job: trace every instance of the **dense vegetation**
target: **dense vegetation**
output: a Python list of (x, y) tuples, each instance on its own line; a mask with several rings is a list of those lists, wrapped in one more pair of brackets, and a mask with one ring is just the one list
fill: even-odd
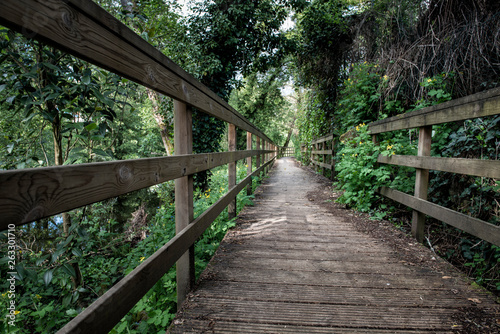
[[(491, 0), (325, 0), (191, 1), (189, 14), (182, 15), (179, 3), (173, 0), (95, 1), (241, 112), (279, 145), (290, 142), (297, 148), (320, 136), (333, 132), (337, 140), (336, 187), (344, 192), (340, 201), (351, 207), (391, 221), (404, 231), (408, 231), (410, 211), (375, 195), (374, 189), (385, 184), (410, 193), (415, 182), (412, 169), (376, 166), (377, 154), (413, 154), (416, 149), (416, 131), (403, 131), (379, 137), (379, 143), (373, 144), (366, 123), (498, 86), (500, 70), (500, 4)], [(0, 169), (16, 169), (170, 155), (173, 151), (173, 100), (23, 35), (0, 27)], [(7, 292), (0, 295), (0, 330), (23, 333), (55, 332), (174, 235), (174, 184), (168, 183), (145, 189), (16, 228), (18, 244), (17, 256), (18, 302), (17, 327), (9, 327), (5, 319), (8, 300)], [(474, 238), (434, 220), (429, 222), (426, 241), (437, 253), (463, 268), (466, 273), (488, 288), (500, 291), (500, 248)], [(498, 180), (433, 172), (429, 196), (432, 202), (499, 224), (500, 196)], [(500, 116), (435, 126), (432, 155), (498, 160), (500, 147)], [(113, 330), (120, 333), (164, 332), (176, 309), (175, 273), (172, 268)], [(225, 124), (195, 110), (193, 128), (195, 153), (225, 150)], [(196, 175), (195, 216), (201, 213), (228, 189), (224, 167)], [(223, 213), (196, 244), (197, 275), (202, 271), (227, 229), (234, 224)], [(295, 94), (284, 98), (282, 87), (294, 81)], [(240, 194), (238, 209), (252, 201)], [(288, 16), (295, 22), (293, 28), (282, 28)], [(240, 134), (238, 149), (245, 149), (245, 134)], [(8, 290), (3, 267), (0, 289)], [(5, 254), (7, 243), (1, 242), (1, 253)], [(239, 165), (240, 179), (246, 171)]]

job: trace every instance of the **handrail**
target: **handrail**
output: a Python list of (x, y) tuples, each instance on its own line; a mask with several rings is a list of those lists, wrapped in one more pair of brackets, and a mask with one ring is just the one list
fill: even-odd
[(295, 148), (293, 147), (278, 147), (279, 157), (289, 157), (294, 156), (295, 152)]
[[(325, 176), (325, 170), (330, 170), (330, 178), (333, 179), (335, 174), (335, 158), (334, 160), (335, 153), (334, 149), (335, 143), (335, 138), (334, 134), (329, 134), (322, 136), (315, 139), (308, 145), (302, 145), (303, 154), (310, 153), (310, 163), (314, 165), (317, 172)], [(308, 151), (308, 146), (310, 148)]]
[(126, 193), (213, 168), (260, 154), (274, 152), (267, 150), (246, 150), (248, 151), (225, 152), (161, 157), (118, 161), (90, 163), (75, 165), (36, 168), (16, 170), (0, 171), (0, 226), (0, 230), (7, 229), (8, 224), (20, 225), (86, 205), (121, 195)]
[(500, 227), (492, 224), (454, 211), (427, 201), (427, 192), (429, 180), (429, 170), (434, 170), (500, 179), (500, 161), (496, 160), (465, 159), (442, 157), (431, 157), (430, 153), (432, 133), (432, 126), (453, 121), (459, 121), (481, 117), (500, 115), (500, 87), (450, 101), (426, 108), (393, 117), (368, 124), (368, 128), (375, 141), (378, 134), (392, 131), (419, 128), (418, 151), (418, 156), (404, 156), (396, 155), (388, 157), (381, 155), (376, 159), (380, 163), (416, 168), (416, 180), (414, 197), (383, 186), (378, 192), (385, 196), (414, 209), (412, 223), (412, 234), (421, 243), (424, 237), (425, 215), (431, 216), (488, 242), (500, 246)]
[[(178, 305), (182, 303), (194, 277), (194, 268), (189, 259), (192, 255), (192, 244), (227, 206), (230, 216), (236, 213), (235, 197), (243, 188), (251, 183), (252, 177), (268, 170), (274, 161), (276, 154), (276, 145), (267, 136), (213, 92), (96, 4), (89, 0), (3, 0), (0, 15), (0, 24), (51, 45), (174, 99), (174, 123), (176, 156), (8, 171), (0, 171), (0, 231), (10, 224), (19, 225), (119, 195), (175, 179), (176, 203), (176, 225), (177, 235), (61, 329), (58, 333), (105, 333), (112, 329), (120, 320), (177, 261)], [(191, 107), (229, 123), (229, 152), (198, 154), (192, 154)], [(198, 217), (193, 220), (193, 195), (192, 174), (228, 163), (229, 192)], [(236, 185), (235, 162), (246, 158), (249, 166), (246, 178)], [(247, 132), (247, 151), (235, 151), (236, 127)], [(256, 157), (256, 170), (252, 172), (252, 157)], [(256, 137), (254, 150), (252, 134)]]

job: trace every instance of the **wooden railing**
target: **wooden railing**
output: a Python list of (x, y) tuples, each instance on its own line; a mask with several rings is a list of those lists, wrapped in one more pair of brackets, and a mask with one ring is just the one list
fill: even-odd
[[(416, 182), (414, 190), (414, 196), (383, 186), (378, 192), (387, 197), (414, 209), (412, 220), (412, 234), (420, 243), (424, 239), (425, 215), (430, 216), (500, 247), (500, 227), (432, 203), (426, 200), (429, 180), (429, 170), (433, 170), (500, 179), (500, 160), (488, 160), (434, 157), (430, 156), (432, 132), (432, 125), (496, 115), (500, 114), (500, 88), (498, 88), (416, 111), (403, 114), (368, 124), (369, 129), (376, 143), (378, 134), (392, 131), (419, 128), (418, 151), (418, 156), (396, 155), (389, 156), (379, 155), (378, 163), (410, 167), (416, 168)], [(324, 141), (333, 140), (333, 135), (328, 135), (311, 142), (311, 163), (324, 168), (329, 168), (331, 164), (324, 164), (325, 156), (318, 162), (318, 155), (334, 154), (322, 147)], [(303, 156), (307, 157), (307, 145), (303, 145), (301, 149)], [(332, 161), (331, 167), (333, 171), (334, 166)]]
[(333, 178), (335, 166), (335, 154), (334, 150), (335, 140), (333, 134), (330, 134), (316, 139), (311, 142), (309, 147), (310, 149), (310, 163), (314, 165), (316, 171), (324, 175), (326, 170), (330, 170), (330, 176)]
[(295, 155), (295, 148), (293, 147), (278, 147), (279, 157), (291, 157)]
[[(194, 281), (193, 244), (204, 231), (227, 206), (230, 218), (236, 215), (236, 195), (247, 186), (247, 192), (251, 192), (252, 177), (266, 171), (274, 161), (276, 148), (270, 139), (224, 101), (100, 7), (89, 0), (2, 0), (0, 15), (0, 24), (54, 46), (174, 99), (174, 132), (175, 156), (7, 171), (0, 171), (0, 230), (6, 230), (11, 224), (20, 225), (170, 180), (175, 180), (175, 198), (176, 236), (142, 263), (59, 331), (59, 333), (108, 333), (166, 272), (177, 262), (178, 305), (181, 304)], [(192, 134), (191, 107), (228, 123), (229, 152), (192, 154)], [(211, 207), (194, 220), (193, 213), (193, 174), (228, 163), (229, 191)], [(247, 151), (236, 151), (236, 128), (247, 131)], [(247, 177), (236, 185), (236, 160), (247, 159)], [(252, 170), (252, 157), (255, 157), (256, 170)]]
[(369, 129), (376, 142), (376, 135), (392, 131), (419, 128), (418, 151), (418, 156), (404, 156), (398, 155), (377, 157), (379, 163), (411, 167), (416, 168), (416, 182), (413, 196), (383, 186), (379, 191), (381, 194), (413, 209), (412, 234), (418, 241), (422, 242), (424, 237), (425, 215), (430, 216), (500, 247), (500, 227), (432, 203), (427, 200), (427, 192), (429, 180), (429, 170), (434, 170), (500, 179), (500, 161), (496, 160), (462, 159), (457, 158), (431, 157), (432, 126), (445, 123), (495, 115), (500, 114), (500, 89), (495, 89), (458, 99), (420, 110), (396, 116), (369, 124)]

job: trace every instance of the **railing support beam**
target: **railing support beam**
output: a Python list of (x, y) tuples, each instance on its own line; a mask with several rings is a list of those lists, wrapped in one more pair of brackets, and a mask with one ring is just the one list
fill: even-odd
[[(236, 127), (234, 124), (228, 123), (228, 151), (236, 151)], [(228, 164), (228, 190), (230, 191), (236, 184), (236, 161)], [(231, 219), (236, 217), (236, 198), (228, 204), (228, 218)]]
[[(248, 132), (247, 133), (247, 150), (252, 150), (252, 133)], [(247, 157), (247, 175), (250, 175), (252, 172), (252, 157)], [(247, 186), (247, 196), (250, 196), (252, 193), (252, 183), (249, 183)]]
[[(176, 234), (178, 234), (193, 221), (193, 175), (179, 178), (175, 180), (175, 208)], [(174, 100), (174, 151), (175, 155), (192, 154), (192, 116), (191, 109), (187, 107), (185, 103)], [(177, 272), (177, 306), (179, 310), (187, 295), (192, 288), (195, 282), (194, 247), (192, 244), (188, 251), (181, 256), (177, 262), (176, 270)]]
[[(427, 201), (429, 176), (429, 170), (417, 168), (416, 172), (415, 191), (414, 196)], [(418, 152), (418, 156), (430, 156), (432, 131), (432, 126), (419, 127)], [(418, 211), (414, 210), (412, 216), (412, 235), (421, 243), (423, 242), (425, 225), (425, 214)]]

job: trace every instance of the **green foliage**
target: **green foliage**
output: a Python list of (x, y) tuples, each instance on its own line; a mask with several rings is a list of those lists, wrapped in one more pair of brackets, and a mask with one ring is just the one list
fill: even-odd
[(338, 153), (339, 162), (336, 165), (337, 176), (339, 189), (344, 191), (337, 201), (344, 203), (361, 211), (369, 211), (371, 208), (376, 198), (375, 192), (381, 185), (386, 185), (390, 175), (390, 171), (385, 167), (376, 168), (378, 155), (381, 153), (380, 146), (374, 145), (367, 130), (366, 125), (361, 124), (356, 127), (356, 134), (351, 138), (343, 141), (343, 147)]
[(380, 91), (379, 86), (384, 79), (381, 78), (379, 65), (365, 62), (353, 65), (348, 78), (344, 83), (339, 97), (338, 106), (335, 113), (337, 120), (336, 124), (339, 132), (343, 133), (357, 124), (366, 123), (377, 120), (381, 117), (378, 112), (379, 108), (378, 104), (380, 99)]
[[(232, 91), (229, 102), (233, 107), (264, 133), (272, 140), (279, 145), (285, 142), (292, 118), (291, 105), (282, 95), (280, 88), (285, 84), (284, 76), (278, 72), (282, 69), (274, 69), (264, 74), (258, 73), (253, 73), (244, 78), (243, 82), (243, 86)], [(238, 149), (246, 149), (246, 133), (239, 131)]]
[[(340, 149), (337, 154), (338, 161), (336, 165), (337, 177), (337, 185), (343, 192), (338, 201), (365, 212), (376, 209), (375, 205), (379, 200), (376, 190), (382, 186), (387, 186), (405, 192), (412, 192), (414, 184), (414, 169), (406, 168), (394, 168), (388, 165), (380, 165), (376, 162), (379, 154), (387, 156), (398, 154), (414, 154), (416, 150), (415, 144), (411, 143), (408, 138), (400, 132), (386, 138), (375, 144), (372, 139), (367, 127), (364, 123), (357, 126), (342, 140)], [(381, 218), (381, 214), (373, 210), (374, 215)], [(388, 207), (382, 203), (384, 211)]]
[(444, 102), (448, 101), (452, 99), (452, 95), (454, 83), (455, 74), (452, 72), (449, 73), (444, 73), (435, 76), (431, 78), (424, 78), (423, 82), (420, 83), (427, 95), (424, 99), (418, 100), (415, 106), (415, 110), (438, 104)]

